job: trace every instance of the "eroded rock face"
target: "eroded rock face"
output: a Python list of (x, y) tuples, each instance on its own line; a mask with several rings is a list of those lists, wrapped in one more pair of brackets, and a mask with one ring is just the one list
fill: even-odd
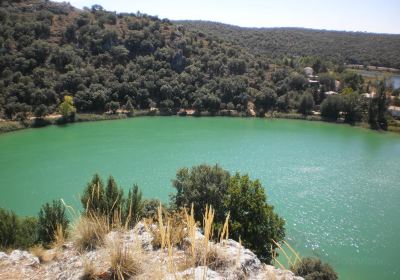
[[(153, 234), (155, 225), (147, 225), (139, 222), (134, 229), (127, 231), (114, 231), (107, 234), (105, 240), (111, 244), (115, 240), (125, 248), (134, 248), (138, 264), (140, 269), (134, 279), (193, 279), (226, 280), (243, 279), (266, 280), (270, 279), (279, 280), (303, 280), (303, 278), (295, 276), (292, 272), (278, 269), (272, 266), (263, 264), (254, 253), (233, 240), (225, 240), (219, 243), (210, 242), (208, 251), (212, 253), (207, 260), (207, 266), (204, 266), (203, 259), (195, 261), (189, 253), (190, 241), (186, 238), (187, 248), (173, 248), (169, 253), (167, 249), (154, 249), (153, 242)], [(16, 250), (8, 254), (0, 252), (0, 280), (7, 279), (42, 279), (77, 280), (82, 278), (85, 268), (89, 264), (93, 269), (96, 276), (100, 279), (110, 279), (111, 275), (110, 266), (110, 256), (112, 248), (108, 244), (92, 251), (78, 252), (71, 241), (61, 247), (46, 251), (46, 257), (40, 263), (39, 258), (25, 251)], [(195, 238), (196, 248), (200, 248), (204, 240), (202, 233), (198, 231)]]

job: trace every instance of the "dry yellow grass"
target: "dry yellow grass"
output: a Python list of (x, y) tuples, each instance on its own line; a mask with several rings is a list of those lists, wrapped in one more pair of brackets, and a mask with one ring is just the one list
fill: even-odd
[(285, 263), (288, 265), (286, 266), (281, 262), (278, 259), (276, 250), (273, 250), (271, 245), (272, 256), (273, 260), (281, 269), (290, 270), (290, 268), (295, 267), (300, 261), (301, 263), (301, 258), (299, 254), (292, 248), (288, 242), (284, 241), (283, 242), (286, 247), (288, 251), (280, 244), (279, 243), (272, 240), (273, 244), (274, 243), (285, 258)]
[[(144, 224), (155, 224), (158, 226), (156, 228), (148, 227), (153, 235), (152, 245), (156, 248), (166, 249), (167, 245), (167, 241), (171, 243), (171, 246), (180, 248), (183, 247), (185, 237), (187, 237), (187, 230), (185, 212), (184, 210), (176, 212), (166, 213), (160, 203), (157, 213), (157, 220), (148, 219)], [(169, 236), (167, 236), (169, 227), (171, 229), (174, 229), (169, 232)]]
[(228, 213), (225, 220), (222, 230), (222, 231), (220, 235), (220, 242), (224, 241), (222, 240), (227, 240), (229, 237), (229, 224), (230, 214), (228, 211)]
[(29, 250), (31, 254), (32, 254), (38, 258), (40, 263), (44, 263), (52, 261), (56, 256), (56, 252), (54, 251), (47, 250), (41, 245), (35, 245)]
[(190, 252), (193, 259), (192, 261), (193, 265), (195, 261), (196, 240), (197, 224), (194, 217), (194, 206), (192, 203), (191, 208), (190, 215), (188, 215), (186, 209), (184, 209), (184, 210), (186, 221), (187, 234), (189, 238), (190, 246)]
[(99, 247), (104, 244), (104, 240), (105, 236), (110, 230), (107, 219), (107, 217), (101, 216), (92, 215), (88, 216), (81, 216), (80, 218), (74, 226), (72, 232), (72, 237), (73, 243), (75, 247), (78, 251), (92, 250)]
[(65, 237), (63, 228), (61, 224), (58, 224), (56, 227), (56, 229), (54, 235), (54, 243), (53, 241), (52, 247), (57, 249), (61, 248), (64, 244), (66, 240), (66, 237)]
[(80, 279), (83, 280), (98, 280), (99, 278), (97, 275), (97, 273), (94, 265), (93, 262), (90, 261), (86, 259), (84, 259), (83, 264), (83, 273)]
[(117, 238), (106, 243), (106, 248), (109, 253), (109, 258), (111, 274), (111, 279), (123, 280), (128, 279), (137, 275), (142, 271), (142, 265), (141, 263), (142, 255), (139, 248), (125, 244)]

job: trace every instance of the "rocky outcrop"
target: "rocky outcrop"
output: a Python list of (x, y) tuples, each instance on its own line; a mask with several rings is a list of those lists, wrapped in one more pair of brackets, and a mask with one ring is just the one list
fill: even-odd
[[(115, 244), (115, 240), (125, 248), (135, 251), (141, 270), (133, 279), (203, 279), (222, 280), (245, 279), (264, 280), (268, 279), (285, 280), (302, 280), (303, 278), (295, 276), (291, 271), (281, 270), (269, 265), (263, 264), (254, 253), (233, 240), (224, 240), (219, 243), (210, 242), (209, 247), (210, 255), (207, 265), (201, 264), (190, 265), (187, 249), (184, 245), (180, 248), (174, 247), (169, 253), (167, 249), (155, 249), (153, 242), (152, 226), (140, 223), (131, 231), (112, 231), (105, 236), (105, 244)], [(0, 279), (56, 279), (63, 280), (72, 279), (77, 280), (82, 278), (89, 265), (98, 279), (110, 279), (111, 275), (110, 268), (110, 251), (112, 247), (105, 245), (93, 251), (78, 252), (72, 242), (67, 242), (63, 246), (49, 250), (41, 252), (40, 259), (29, 252), (16, 250), (8, 254), (0, 252)], [(198, 231), (195, 238), (196, 243), (203, 244), (204, 236)], [(184, 241), (189, 244), (189, 240)]]

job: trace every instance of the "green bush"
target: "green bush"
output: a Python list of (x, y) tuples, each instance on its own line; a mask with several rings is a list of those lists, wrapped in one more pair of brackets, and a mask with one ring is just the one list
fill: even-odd
[(196, 221), (202, 221), (203, 216), (207, 204), (214, 206), (217, 221), (223, 220), (225, 215), (226, 210), (222, 203), (224, 197), (227, 191), (230, 177), (229, 172), (223, 169), (217, 165), (213, 166), (204, 165), (200, 165), (190, 168), (192, 169), (185, 168), (179, 169), (173, 182), (173, 187), (177, 190), (176, 194), (171, 196), (171, 204), (177, 208), (186, 206), (189, 207), (193, 203), (195, 211), (195, 217)]
[(25, 249), (30, 247), (34, 245), (37, 241), (37, 219), (34, 217), (19, 217), (11, 211), (7, 211), (0, 208), (0, 248), (18, 248)]
[(301, 96), (300, 101), (298, 111), (304, 115), (306, 115), (310, 114), (313, 109), (315, 105), (314, 99), (311, 93), (305, 93)]
[(35, 217), (25, 217), (23, 218), (19, 218), (18, 221), (18, 226), (16, 238), (16, 242), (15, 247), (22, 248), (26, 249), (31, 247), (38, 242), (38, 234), (37, 230), (38, 226), (38, 219)]
[[(138, 186), (135, 185), (129, 190), (127, 198), (124, 197), (122, 188), (119, 187), (112, 176), (108, 178), (106, 187), (104, 187), (104, 183), (98, 174), (95, 174), (92, 179), (87, 185), (81, 198), (81, 202), (86, 214), (92, 214), (106, 216), (110, 225), (114, 222), (120, 222), (126, 224), (130, 227), (133, 227), (142, 217), (142, 211), (143, 207), (142, 194)], [(120, 221), (113, 221), (115, 212), (119, 213)]]
[(322, 116), (330, 120), (335, 121), (338, 119), (339, 115), (343, 108), (343, 101), (341, 96), (331, 95), (326, 98), (321, 104), (321, 116)]
[[(143, 201), (142, 214), (142, 216), (148, 218), (155, 217), (157, 213), (157, 210), (160, 204), (160, 201), (156, 199), (147, 199)], [(164, 206), (162, 207), (165, 209), (168, 207)]]
[(69, 221), (66, 214), (66, 210), (64, 206), (60, 200), (53, 200), (51, 204), (47, 203), (43, 205), (38, 215), (38, 240), (45, 244), (49, 244), (55, 240), (55, 234), (58, 227), (61, 227), (64, 235), (66, 234), (66, 231), (69, 224)]
[(3, 209), (0, 208), (0, 246), (3, 248), (14, 246), (16, 241), (17, 227), (18, 226), (17, 217), (12, 211), (7, 211)]
[(322, 263), (320, 259), (312, 258), (304, 258), (299, 264), (295, 266), (292, 270), (295, 274), (302, 277), (306, 280), (334, 280), (338, 279), (337, 273), (333, 269), (330, 265), (326, 263)]
[(259, 256), (260, 260), (270, 263), (272, 258), (271, 244), (274, 249), (275, 245), (271, 240), (278, 242), (285, 238), (284, 220), (273, 211), (273, 206), (266, 203), (266, 195), (263, 187), (258, 180), (252, 181), (247, 174), (242, 176), (237, 172), (230, 180), (227, 193), (224, 197), (223, 202), (226, 209), (230, 213), (231, 227), (230, 233), (232, 238), (238, 240), (241, 238), (244, 246), (250, 249)]
[(125, 203), (124, 212), (124, 219), (128, 226), (132, 227), (142, 218), (143, 212), (144, 203), (142, 199), (142, 193), (139, 188), (138, 185), (135, 185), (129, 190), (128, 195)]
[(230, 176), (229, 172), (216, 165), (215, 166), (201, 165), (190, 169), (185, 168), (178, 170), (175, 181), (173, 179), (173, 185), (177, 191), (175, 195), (171, 196), (171, 206), (175, 208), (188, 207), (193, 203), (195, 212), (195, 219), (201, 222), (206, 204), (214, 206), (215, 212), (215, 228), (216, 232), (221, 228), (225, 220), (227, 213), (230, 212), (230, 236), (237, 240), (241, 239), (247, 247), (255, 251), (260, 259), (265, 262), (270, 263), (272, 256), (270, 247), (275, 248), (275, 244), (271, 240), (282, 241), (285, 235), (284, 224), (284, 220), (274, 213), (272, 206), (266, 203), (266, 197), (263, 186), (258, 180), (254, 181), (250, 180), (247, 174), (242, 176), (237, 172), (234, 176)]

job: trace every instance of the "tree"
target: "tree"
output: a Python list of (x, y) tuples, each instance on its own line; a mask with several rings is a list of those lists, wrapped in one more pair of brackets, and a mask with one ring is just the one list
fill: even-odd
[(133, 116), (134, 108), (132, 104), (130, 99), (129, 98), (124, 107), (124, 108), (127, 112), (127, 114), (129, 117)]
[(111, 111), (112, 114), (116, 114), (117, 110), (121, 107), (120, 106), (119, 102), (113, 101), (110, 102), (105, 105), (106, 110)]
[(105, 214), (106, 212), (107, 206), (104, 199), (105, 193), (104, 187), (104, 183), (100, 177), (99, 174), (95, 174), (90, 182), (89, 182), (84, 190), (81, 200), (82, 206), (86, 214)]
[(272, 259), (272, 251), (276, 246), (271, 240), (278, 242), (285, 238), (284, 220), (277, 215), (273, 210), (273, 206), (267, 204), (264, 188), (258, 180), (252, 181), (247, 174), (242, 176), (237, 173), (230, 178), (228, 189), (223, 201), (226, 211), (229, 211), (231, 220), (230, 231), (232, 237), (237, 240), (242, 239), (246, 248), (250, 248), (263, 261), (269, 263)]
[(352, 92), (354, 91), (347, 93), (343, 94), (342, 92), (343, 100), (343, 112), (345, 117), (345, 121), (349, 123), (353, 123), (358, 121), (361, 120), (361, 112), (360, 97), (358, 93), (359, 92)]
[(38, 215), (38, 239), (45, 244), (49, 244), (55, 240), (56, 231), (61, 229), (65, 236), (69, 223), (69, 221), (66, 214), (66, 210), (64, 206), (60, 200), (53, 200), (51, 204), (47, 203), (43, 205)]
[(173, 181), (173, 186), (177, 190), (175, 194), (171, 196), (171, 206), (177, 208), (194, 206), (194, 215), (197, 222), (202, 220), (206, 205), (210, 205), (214, 207), (215, 211), (215, 235), (217, 235), (217, 231), (222, 228), (227, 214), (230, 213), (230, 232), (234, 239), (239, 240), (239, 236), (246, 246), (254, 250), (263, 261), (270, 262), (272, 258), (271, 246), (275, 249), (275, 244), (270, 240), (272, 239), (279, 243), (285, 236), (284, 224), (284, 220), (274, 213), (272, 206), (267, 204), (264, 189), (258, 180), (254, 181), (250, 180), (247, 174), (242, 176), (238, 173), (231, 177), (229, 172), (218, 166), (199, 165), (191, 168), (192, 169), (185, 168), (178, 170), (176, 177)]
[(387, 101), (386, 92), (386, 81), (382, 80), (378, 82), (377, 91), (377, 95), (378, 101), (377, 99), (378, 114), (377, 119), (378, 117), (378, 123), (380, 128), (386, 130), (387, 128), (387, 119), (386, 117), (388, 105)]
[(275, 106), (277, 100), (277, 96), (274, 90), (270, 88), (266, 88), (261, 92), (257, 92), (255, 98), (255, 104), (257, 108), (257, 109), (261, 109), (267, 111), (271, 109)]
[(125, 224), (129, 227), (133, 227), (142, 217), (145, 204), (143, 200), (142, 199), (142, 193), (139, 188), (136, 184), (128, 191), (128, 196), (125, 202), (124, 213), (125, 220)]
[(16, 247), (27, 248), (31, 248), (38, 240), (38, 234), (37, 230), (38, 224), (38, 219), (35, 217), (19, 217), (18, 221), (18, 225), (16, 239)]
[(387, 105), (386, 88), (384, 81), (379, 81), (377, 85), (377, 95), (370, 99), (368, 109), (368, 122), (372, 128), (387, 130), (387, 120), (386, 116), (388, 103)]
[(184, 168), (177, 170), (176, 178), (172, 182), (173, 186), (176, 190), (176, 194), (171, 196), (171, 204), (177, 207), (190, 207), (192, 203), (194, 204), (195, 214), (195, 218), (197, 221), (201, 221), (207, 204), (214, 207), (218, 221), (222, 221), (225, 214), (225, 210), (222, 204), (223, 198), (227, 190), (230, 176), (228, 172), (217, 165), (213, 166), (205, 165), (204, 164), (190, 168)]
[(313, 109), (315, 104), (314, 101), (313, 96), (309, 93), (306, 92), (301, 96), (299, 106), (298, 111), (304, 115), (306, 115), (310, 114)]
[(103, 199), (104, 199), (105, 207), (105, 213), (104, 213), (108, 218), (110, 225), (114, 222), (113, 220), (115, 212), (122, 213), (123, 203), (123, 190), (119, 188), (117, 184), (112, 176), (110, 176), (107, 181), (107, 186), (106, 186)]
[(76, 108), (74, 106), (73, 97), (71, 96), (66, 95), (65, 97), (64, 95), (64, 101), (60, 104), (59, 109), (59, 111), (62, 116), (64, 120), (73, 120), (76, 112)]
[(1, 208), (0, 209), (0, 247), (3, 248), (7, 248), (14, 245), (16, 241), (17, 229), (17, 216), (12, 212), (7, 211)]
[(291, 269), (295, 274), (302, 277), (306, 280), (334, 280), (338, 279), (337, 273), (333, 269), (330, 265), (326, 263), (322, 263), (320, 259), (310, 258), (303, 258), (301, 262)]
[(25, 249), (32, 247), (36, 243), (38, 239), (37, 234), (37, 218), (33, 217), (19, 217), (11, 211), (7, 211), (1, 208), (0, 209), (0, 249), (14, 248), (18, 248)]
[(343, 104), (341, 96), (335, 95), (331, 95), (326, 98), (321, 104), (321, 115), (326, 118), (330, 120), (335, 121), (337, 120), (341, 111), (343, 107)]
[(36, 108), (34, 113), (36, 118), (42, 119), (47, 113), (47, 107), (43, 104), (41, 104)]

